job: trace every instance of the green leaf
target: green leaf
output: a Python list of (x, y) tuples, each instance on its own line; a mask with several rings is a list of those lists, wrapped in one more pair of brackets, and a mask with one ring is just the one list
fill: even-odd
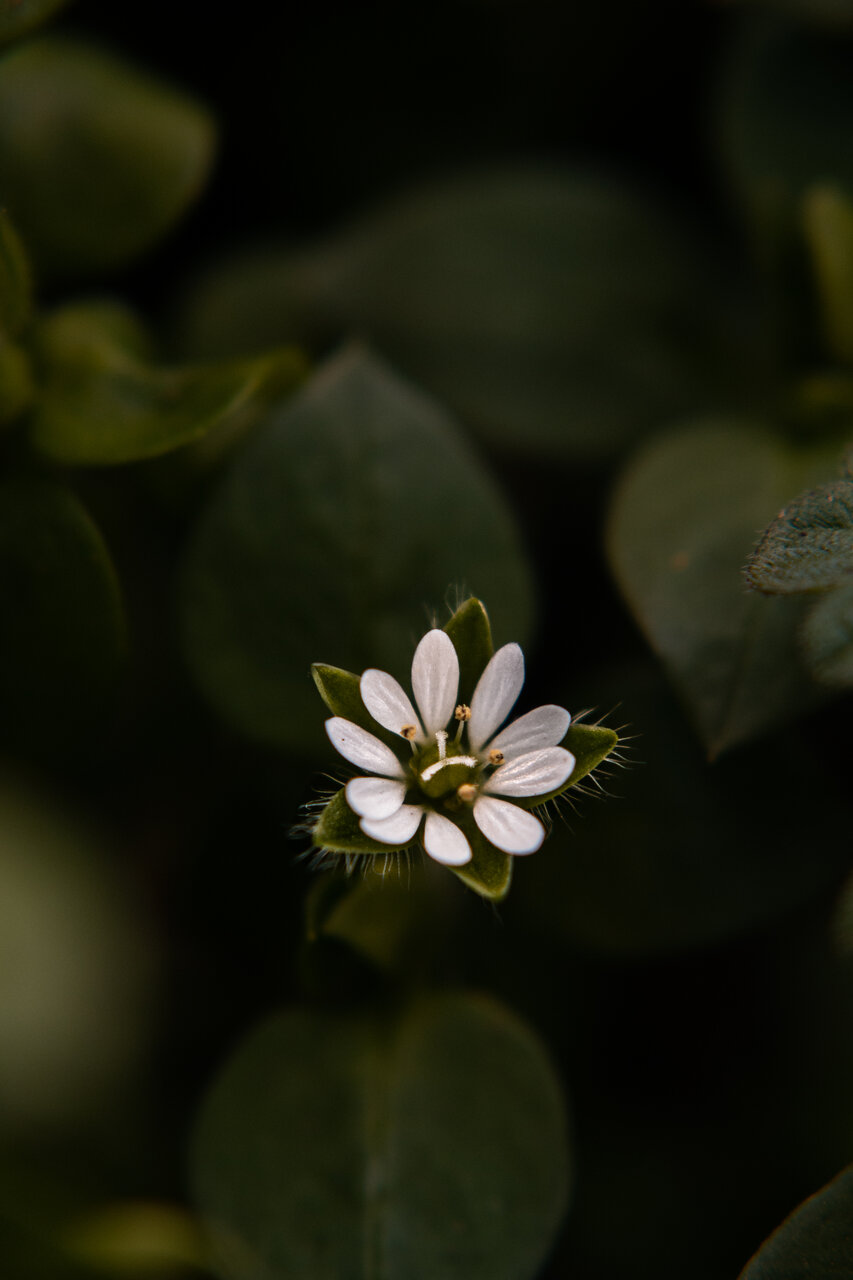
[(824, 479), (836, 469), (834, 446), (799, 451), (749, 423), (711, 421), (671, 432), (644, 449), (624, 474), (612, 501), (607, 538), (611, 567), (625, 598), (689, 708), (711, 756), (766, 731), (773, 724), (814, 704), (818, 695), (804, 674), (796, 643), (796, 631), (802, 610), (798, 600), (764, 598), (744, 592), (741, 569), (755, 534), (795, 491)]
[(32, 280), (29, 266), (23, 246), (6, 210), (0, 208), (0, 331), (8, 337), (16, 337), (30, 319), (32, 308)]
[(376, 666), (408, 684), (412, 655), (425, 626), (424, 605), (444, 599), (450, 584), (465, 581), (491, 602), (497, 625), (524, 644), (529, 628), (532, 590), (511, 512), (478, 460), (442, 411), (369, 355), (356, 348), (331, 361), (296, 399), (270, 415), (213, 495), (192, 535), (183, 575), (183, 630), (188, 660), (199, 685), (222, 715), (247, 735), (301, 750), (323, 748), (322, 717), (308, 674), (311, 663), (331, 658), (353, 672)]
[(22, 37), (55, 13), (65, 4), (67, 0), (0, 0), (0, 45)]
[(0, 427), (13, 421), (32, 403), (35, 392), (31, 363), (26, 352), (19, 345), (7, 342), (0, 335)]
[(834, 1280), (853, 1280), (853, 1233), (850, 1228), (853, 1217), (853, 1166), (850, 1166), (796, 1209), (764, 1244), (741, 1274), (740, 1280), (813, 1280), (817, 1277), (830, 1277)]
[[(491, 445), (560, 457), (602, 458), (654, 423), (694, 405), (711, 383), (716, 400), (735, 368), (743, 365), (744, 334), (733, 344), (719, 318), (719, 273), (706, 246), (697, 246), (675, 219), (642, 190), (620, 180), (581, 171), (525, 167), (485, 171), (429, 184), (391, 202), (313, 249), (250, 251), (214, 270), (197, 286), (186, 323), (189, 350), (214, 355), (292, 339), (327, 350), (329, 339), (356, 333), (370, 341), (409, 376), (444, 401)], [(723, 341), (723, 360), (711, 357)], [(713, 371), (698, 368), (712, 358)]]
[(494, 652), (490, 624), (487, 612), (481, 601), (472, 597), (460, 605), (443, 628), (452, 640), (460, 661), (459, 696), (459, 702), (470, 704), (476, 684)]
[(772, 594), (785, 594), (816, 590), (842, 585), (853, 577), (853, 481), (844, 479), (801, 494), (786, 506), (769, 526), (747, 561), (745, 574), (748, 585), (757, 590)]
[(209, 1227), (223, 1275), (238, 1280), (414, 1280), (534, 1280), (566, 1208), (568, 1179), (565, 1114), (559, 1086), (544, 1050), (532, 1032), (504, 1008), (489, 999), (461, 994), (419, 1001), (387, 1019), (294, 1011), (276, 1016), (251, 1034), (225, 1067), (205, 1101), (196, 1129), (192, 1155), (194, 1194)]
[(77, 498), (60, 485), (49, 480), (8, 477), (0, 485), (0, 597), (4, 602), (4, 621), (0, 633), (0, 734), (5, 741), (17, 739), (36, 749), (69, 748), (87, 721), (96, 716), (116, 679), (125, 648), (124, 618), (115, 574), (101, 536)]
[(848, 687), (853, 686), (853, 584), (829, 592), (813, 608), (803, 624), (802, 637), (806, 659), (815, 677), (823, 683)]
[(197, 1222), (183, 1209), (175, 1205), (143, 1202), (125, 1202), (112, 1204), (79, 1216), (64, 1231), (62, 1242), (64, 1252), (80, 1265), (116, 1279), (126, 1276), (133, 1280), (163, 1276), (170, 1278), (188, 1271), (194, 1273), (208, 1270), (208, 1245)]
[(811, 255), (818, 293), (825, 337), (830, 351), (842, 361), (853, 362), (853, 205), (843, 194), (831, 187), (818, 187), (805, 192), (803, 210), (806, 239)]
[(30, 430), (33, 448), (51, 461), (68, 465), (114, 465), (157, 456), (187, 446), (214, 431), (230, 433), (253, 421), (270, 400), (301, 380), (304, 369), (302, 357), (288, 348), (251, 359), (179, 368), (155, 368), (140, 353), (141, 337), (135, 319), (116, 304), (87, 303), (66, 306), (42, 322), (36, 333), (36, 351), (44, 380)]
[(450, 868), (466, 886), (488, 900), (499, 901), (507, 896), (511, 884), (513, 868), (513, 858), (487, 841), (472, 819), (459, 821), (472, 847), (472, 860), (465, 866)]
[(332, 797), (312, 830), (312, 841), (317, 848), (343, 854), (385, 855), (410, 847), (413, 840), (397, 845), (375, 841), (363, 833), (359, 825), (359, 819), (346, 802), (344, 787)]
[(323, 663), (314, 663), (311, 667), (311, 674), (323, 700), (333, 715), (340, 716), (366, 729), (393, 749), (399, 749), (401, 741), (400, 736), (387, 730), (372, 718), (364, 704), (360, 690), (360, 676)]
[(765, 261), (778, 265), (800, 241), (803, 195), (815, 187), (828, 185), (853, 192), (853, 157), (848, 143), (853, 125), (853, 82), (847, 48), (797, 24), (776, 20), (772, 16), (743, 23), (719, 96), (718, 125), (722, 156), (735, 194), (751, 226), (757, 251)]
[(0, 190), (41, 274), (52, 277), (80, 276), (119, 267), (157, 242), (182, 215), (205, 181), (214, 147), (214, 125), (208, 112), (191, 98), (143, 74), (111, 54), (69, 40), (47, 38), (24, 42), (0, 61)]

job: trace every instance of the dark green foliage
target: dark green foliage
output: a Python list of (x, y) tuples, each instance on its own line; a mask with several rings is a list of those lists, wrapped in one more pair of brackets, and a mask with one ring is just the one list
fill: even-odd
[(480, 997), (453, 994), (417, 1002), (391, 1016), (355, 1015), (344, 1017), (299, 1011), (278, 1015), (254, 1032), (226, 1066), (205, 1102), (194, 1141), (193, 1165), (196, 1194), (210, 1228), (222, 1275), (241, 1280), (263, 1274), (273, 1280), (379, 1280), (480, 1280), (522, 1280), (536, 1273), (564, 1210), (568, 1191), (567, 1121), (552, 1069), (533, 1033), (499, 1004)]
[(830, 1277), (834, 1280), (849, 1280), (853, 1275), (853, 1168), (844, 1171), (797, 1209), (762, 1247), (743, 1272), (740, 1280), (811, 1280), (815, 1277)]

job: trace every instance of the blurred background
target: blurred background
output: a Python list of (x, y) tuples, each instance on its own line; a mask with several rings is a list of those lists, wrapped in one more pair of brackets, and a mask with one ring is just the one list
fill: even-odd
[[(79, 1), (0, 5), (0, 577), (0, 1261), (10, 1277), (300, 1275), (281, 1261), (212, 1263), (196, 1216), (209, 1184), (191, 1151), (198, 1110), (221, 1066), (262, 1018), (299, 1004), (333, 1019), (416, 990), (481, 990), (514, 1013), (552, 1063), (570, 1134), (571, 1197), (515, 1263), (490, 1255), (467, 1275), (617, 1280), (733, 1279), (788, 1214), (853, 1159), (849, 758), (845, 716), (853, 674), (850, 520), (840, 519), (842, 569), (815, 592), (750, 593), (741, 571), (763, 529), (803, 490), (850, 479), (853, 405), (853, 5), (844, 0), (706, 3), (456, 0), (404, 12), (392, 4), (253, 7), (215, 14)], [(484, 599), (497, 644), (519, 640), (529, 665), (520, 711), (552, 700), (620, 731), (621, 748), (557, 816), (543, 852), (516, 867), (509, 896), (490, 905), (440, 867), (376, 882), (313, 869), (305, 808), (337, 773), (309, 663), (388, 669), (404, 682), (417, 638), (470, 593)]]

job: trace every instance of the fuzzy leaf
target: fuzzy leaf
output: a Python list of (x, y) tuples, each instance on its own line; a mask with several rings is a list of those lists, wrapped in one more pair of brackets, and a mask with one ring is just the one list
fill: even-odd
[(52, 277), (76, 276), (118, 267), (156, 242), (182, 214), (204, 183), (213, 153), (214, 124), (206, 110), (189, 97), (145, 75), (108, 53), (69, 40), (42, 38), (22, 43), (0, 62), (0, 191), (40, 273)]
[(767, 529), (747, 562), (745, 574), (748, 585), (757, 590), (772, 594), (787, 594), (843, 585), (853, 577), (853, 481), (844, 479), (807, 492), (787, 504)]
[(183, 623), (187, 657), (200, 686), (222, 715), (246, 734), (301, 750), (323, 748), (322, 716), (306, 673), (314, 660), (333, 656), (351, 671), (377, 666), (408, 686), (413, 649), (424, 629), (424, 601), (441, 600), (452, 582), (467, 581), (495, 601), (496, 622), (525, 642), (531, 611), (531, 585), (511, 512), (476, 457), (441, 410), (368, 354), (356, 348), (332, 360), (297, 397), (271, 415), (216, 490), (192, 535), (183, 577)]
[(834, 1280), (853, 1280), (853, 1232), (850, 1227), (853, 1216), (853, 1165), (796, 1209), (765, 1243), (741, 1274), (740, 1280), (813, 1280), (817, 1277), (830, 1277)]
[(192, 1181), (219, 1260), (218, 1272), (234, 1280), (377, 1280), (534, 1280), (547, 1253), (567, 1202), (568, 1160), (564, 1106), (554, 1071), (533, 1032), (495, 1001), (475, 996), (451, 994), (417, 1002), (387, 1017), (294, 1011), (277, 1015), (250, 1034), (223, 1069), (203, 1105), (192, 1147)]

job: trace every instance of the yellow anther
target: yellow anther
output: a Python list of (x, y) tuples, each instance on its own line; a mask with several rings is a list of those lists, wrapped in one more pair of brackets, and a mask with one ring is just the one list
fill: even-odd
[(489, 753), (488, 760), (491, 765), (497, 766), (503, 763), (505, 758), (503, 752), (497, 749), (492, 749)]
[(466, 704), (459, 704), (455, 709), (454, 716), (457, 721), (466, 722), (471, 719), (471, 708)]
[(415, 738), (417, 731), (417, 726), (410, 724), (406, 724), (400, 730), (400, 734), (407, 740), (411, 741)]
[(457, 796), (460, 801), (467, 803), (473, 802), (477, 795), (477, 786), (471, 783), (463, 783), (457, 789)]

